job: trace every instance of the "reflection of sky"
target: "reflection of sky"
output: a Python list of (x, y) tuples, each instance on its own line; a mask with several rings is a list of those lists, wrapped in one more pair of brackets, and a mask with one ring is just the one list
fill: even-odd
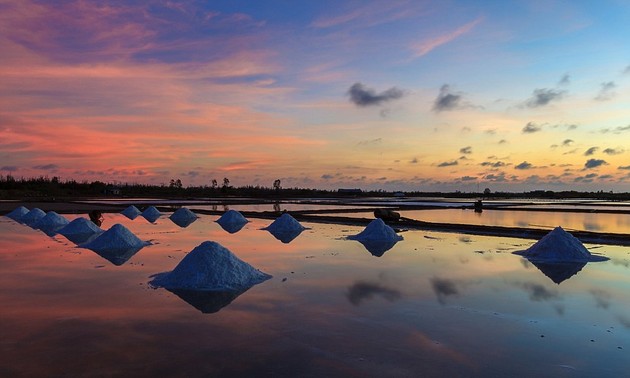
[[(141, 219), (132, 221), (119, 214), (105, 214), (104, 230), (120, 222), (144, 240), (154, 241), (121, 266), (114, 266), (89, 250), (79, 249), (61, 235), (52, 238), (2, 217), (0, 222), (0, 306), (0, 331), (5, 346), (0, 361), (11, 375), (28, 374), (51, 375), (97, 371), (122, 373), (175, 371), (190, 375), (252, 375), (270, 372), (280, 376), (315, 375), (479, 375), (515, 373), (533, 376), (562, 374), (565, 365), (574, 367), (581, 375), (623, 375), (627, 366), (624, 350), (630, 347), (630, 282), (626, 247), (597, 247), (597, 252), (612, 257), (611, 261), (587, 264), (578, 274), (557, 285), (535, 267), (509, 252), (531, 245), (525, 240), (471, 236), (463, 243), (457, 234), (411, 231), (380, 259), (369, 255), (361, 244), (342, 238), (359, 232), (361, 227), (313, 224), (290, 244), (283, 244), (261, 229), (269, 221), (252, 219), (238, 234), (228, 234), (215, 223), (216, 216), (204, 216), (184, 230), (165, 218), (152, 225)], [(151, 274), (172, 270), (186, 253), (205, 240), (215, 240), (252, 265), (275, 277), (252, 288), (215, 314), (204, 314), (168, 291), (148, 289), (147, 283)]]

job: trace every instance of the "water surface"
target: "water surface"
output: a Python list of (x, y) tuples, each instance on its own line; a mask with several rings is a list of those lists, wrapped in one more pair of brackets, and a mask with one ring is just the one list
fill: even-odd
[[(143, 248), (118, 267), (90, 250), (80, 249), (60, 235), (53, 237), (0, 217), (0, 372), (4, 376), (167, 376), (437, 376), (624, 376), (630, 366), (627, 355), (630, 344), (630, 249), (622, 247), (586, 245), (594, 251), (608, 256), (612, 260), (576, 267), (573, 275), (535, 266), (511, 252), (532, 244), (527, 240), (418, 231), (403, 232), (404, 239), (376, 258), (358, 242), (343, 239), (361, 231), (360, 227), (314, 224), (287, 245), (261, 229), (272, 221), (255, 219), (235, 234), (229, 234), (213, 221), (219, 217), (205, 216), (183, 229), (162, 216), (154, 225), (140, 217), (133, 221), (117, 214), (106, 214), (103, 229), (119, 222), (153, 245)], [(214, 313), (203, 313), (193, 297), (190, 304), (176, 294), (147, 286), (151, 275), (173, 269), (186, 253), (205, 240), (216, 240), (248, 263), (275, 277), (233, 298), (223, 308), (212, 301)]]

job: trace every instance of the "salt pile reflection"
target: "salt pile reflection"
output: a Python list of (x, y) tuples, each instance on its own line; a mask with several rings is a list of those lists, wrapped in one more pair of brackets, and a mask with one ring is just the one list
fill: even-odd
[(198, 219), (197, 215), (195, 214), (186, 207), (182, 207), (174, 212), (169, 218), (172, 222), (179, 226), (183, 228), (187, 227)]
[(235, 210), (228, 210), (216, 221), (223, 229), (229, 233), (233, 234), (241, 230), (249, 221), (239, 212)]
[(90, 249), (117, 266), (124, 264), (126, 262), (140, 250), (145, 246), (151, 244), (141, 240), (128, 229), (124, 226), (120, 224), (115, 224), (109, 229), (90, 242), (81, 245), (82, 248)]
[(348, 236), (348, 240), (358, 240), (373, 256), (380, 257), (387, 251), (392, 248), (398, 241), (403, 240), (403, 237), (396, 234), (396, 232), (381, 219), (377, 218), (368, 224), (368, 225), (363, 231), (356, 235)]

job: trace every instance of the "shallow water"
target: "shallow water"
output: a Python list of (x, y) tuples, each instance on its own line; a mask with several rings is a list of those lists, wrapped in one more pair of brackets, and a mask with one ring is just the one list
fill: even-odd
[[(493, 226), (550, 229), (561, 226), (566, 230), (575, 230), (614, 233), (630, 233), (630, 214), (598, 213), (545, 212), (535, 211), (485, 210), (480, 214), (468, 209), (432, 209), (430, 210), (397, 210), (402, 216), (416, 220), (440, 223), (467, 224)], [(372, 212), (359, 212), (355, 213), (333, 214), (339, 216), (361, 218), (373, 218)]]
[[(630, 248), (586, 245), (593, 251), (610, 257), (611, 261), (588, 264), (558, 285), (552, 279), (563, 273), (543, 268), (549, 275), (510, 252), (528, 247), (532, 242), (526, 240), (416, 231), (403, 232), (404, 239), (380, 257), (373, 256), (358, 242), (342, 238), (362, 231), (361, 227), (314, 224), (287, 245), (261, 229), (272, 221), (254, 219), (236, 234), (229, 234), (213, 221), (219, 217), (204, 216), (186, 228), (179, 228), (164, 215), (154, 225), (140, 217), (132, 221), (119, 214), (105, 214), (104, 230), (120, 222), (142, 238), (153, 242), (118, 267), (91, 251), (79, 248), (59, 234), (53, 238), (0, 216), (0, 375), (5, 376), (211, 376), (532, 376), (624, 376), (630, 366), (627, 355), (630, 344)], [(250, 264), (275, 277), (250, 289), (213, 313), (204, 313), (169, 291), (148, 287), (149, 276), (173, 269), (185, 254), (206, 239), (217, 241)]]

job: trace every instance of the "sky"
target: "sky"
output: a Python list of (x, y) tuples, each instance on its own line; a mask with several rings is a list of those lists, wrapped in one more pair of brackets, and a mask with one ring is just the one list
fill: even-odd
[(66, 1), (0, 0), (0, 175), (19, 177), (57, 176), (64, 180), (165, 184), (179, 178), (185, 186), (208, 185), (227, 177), (234, 186), (253, 185), (270, 186), (279, 178), (283, 187), (383, 189), (389, 191), (479, 191), (580, 190), (629, 191), (630, 183), (630, 1), (421, 1), (415, 0), (359, 1), (222, 0), (210, 1)]

